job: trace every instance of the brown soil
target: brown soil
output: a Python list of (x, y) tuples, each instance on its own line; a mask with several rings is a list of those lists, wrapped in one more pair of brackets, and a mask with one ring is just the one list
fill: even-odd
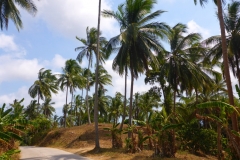
[[(125, 149), (111, 149), (111, 139), (110, 132), (103, 129), (104, 128), (110, 128), (113, 126), (110, 124), (99, 124), (99, 130), (100, 144), (101, 148), (100, 152), (96, 153), (94, 149), (95, 141), (94, 143), (95, 137), (94, 124), (90, 125), (85, 125), (68, 128), (63, 128), (57, 129), (50, 131), (47, 135), (38, 145), (39, 146), (58, 148), (64, 150), (90, 158), (96, 160), (138, 160), (153, 159), (151, 160), (159, 159), (159, 157), (156, 158), (152, 157), (154, 151), (148, 150), (144, 150), (141, 152), (133, 154), (127, 153)], [(218, 158), (204, 155), (200, 157), (186, 152), (179, 152), (176, 154), (176, 158), (170, 158), (169, 160), (177, 159), (194, 160), (215, 160)], [(128, 136), (124, 133), (122, 136), (123, 141)]]

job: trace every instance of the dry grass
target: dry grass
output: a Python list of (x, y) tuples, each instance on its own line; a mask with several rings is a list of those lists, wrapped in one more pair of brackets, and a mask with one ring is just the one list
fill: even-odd
[[(99, 131), (101, 150), (97, 154), (95, 150), (93, 150), (94, 146), (95, 133), (94, 130), (94, 124), (89, 125), (84, 125), (70, 128), (66, 128), (56, 129), (48, 133), (48, 135), (37, 145), (41, 146), (45, 146), (57, 148), (64, 150), (90, 158), (96, 160), (143, 160), (148, 159), (156, 160), (160, 158), (158, 157), (152, 158), (153, 151), (149, 150), (144, 150), (141, 152), (133, 154), (129, 153), (126, 153), (125, 149), (111, 149), (111, 137), (108, 131), (103, 130), (103, 128), (111, 127), (111, 124), (99, 124)], [(216, 157), (205, 156), (201, 157), (184, 152), (179, 152), (176, 154), (176, 158), (169, 158), (169, 160), (179, 159), (194, 160), (216, 160)], [(123, 134), (122, 138), (123, 140), (128, 136)]]

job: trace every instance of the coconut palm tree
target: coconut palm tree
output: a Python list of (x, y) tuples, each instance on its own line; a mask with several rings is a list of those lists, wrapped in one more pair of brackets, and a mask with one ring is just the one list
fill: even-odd
[(12, 114), (18, 116), (19, 117), (23, 117), (23, 112), (22, 112), (24, 107), (25, 106), (21, 104), (24, 100), (24, 98), (22, 98), (19, 102), (16, 98), (11, 105), (11, 102), (10, 105), (13, 110), (12, 109)]
[[(155, 71), (156, 81), (159, 81), (162, 89), (164, 89), (164, 98), (168, 98), (167, 101), (167, 105), (171, 106), (171, 99), (167, 96), (171, 95), (171, 90), (173, 90), (173, 111), (171, 111), (175, 116), (176, 112), (176, 94), (183, 91), (187, 91), (201, 87), (202, 86), (198, 84), (211, 84), (213, 83), (210, 77), (205, 73), (201, 69), (192, 58), (196, 56), (200, 52), (205, 52), (205, 48), (204, 50), (199, 43), (201, 36), (196, 33), (192, 33), (188, 34), (187, 33), (187, 27), (180, 23), (169, 29), (169, 33), (168, 31), (167, 36), (171, 51), (166, 51), (164, 59), (160, 56), (158, 56), (160, 65), (160, 67)], [(176, 131), (172, 130), (172, 142), (173, 140), (172, 146), (171, 155), (175, 155), (176, 150), (175, 149), (175, 132)], [(186, 36), (183, 35), (186, 34)], [(165, 84), (168, 83), (168, 85)]]
[(39, 105), (38, 105), (36, 100), (32, 100), (25, 110), (24, 112), (26, 115), (28, 119), (28, 120), (32, 120), (38, 117), (39, 113), (40, 115), (39, 109)]
[(74, 106), (75, 104), (74, 109), (74, 111), (76, 119), (76, 125), (77, 123), (80, 127), (81, 123), (81, 119), (83, 114), (83, 111), (84, 107), (83, 109), (84, 104), (83, 101), (83, 97), (79, 95), (75, 96), (74, 97)]
[[(234, 107), (234, 100), (232, 87), (230, 73), (229, 74), (229, 69), (227, 49), (227, 44), (226, 39), (225, 28), (223, 14), (222, 4), (222, 0), (214, 0), (215, 4), (217, 4), (218, 14), (219, 23), (221, 32), (221, 36), (222, 44), (221, 42), (223, 58), (224, 69), (224, 73), (227, 85), (227, 88), (229, 100), (230, 105), (233, 105)], [(232, 122), (232, 126), (235, 131), (237, 131), (239, 130), (238, 125), (237, 117), (235, 113), (233, 112), (231, 116)], [(208, 2), (208, 0), (194, 0), (195, 5), (198, 1), (199, 1), (202, 6), (206, 3)]]
[(195, 45), (201, 38), (200, 34), (194, 33), (188, 34), (185, 36), (182, 35), (187, 32), (187, 27), (180, 23), (176, 25), (171, 29), (170, 29), (167, 35), (171, 51), (166, 53), (165, 63), (160, 67), (159, 72), (159, 77), (166, 77), (166, 80), (172, 88), (174, 92), (174, 104), (173, 113), (175, 113), (176, 95), (179, 91), (186, 91), (190, 89), (199, 87), (199, 84), (209, 84), (213, 83), (210, 77), (205, 73), (201, 69), (197, 64), (192, 61), (191, 57), (196, 55), (197, 51), (201, 50), (201, 46)]
[[(90, 67), (92, 67), (94, 56), (97, 57), (97, 46), (98, 34), (98, 30), (95, 28), (90, 28), (89, 30), (88, 26), (86, 30), (87, 38), (87, 39), (76, 37), (76, 39), (80, 41), (84, 46), (82, 46), (75, 48), (75, 51), (80, 51), (77, 57), (77, 61), (78, 60), (80, 64), (85, 56), (88, 60), (88, 66), (87, 70), (90, 71)], [(104, 37), (100, 37), (99, 39), (100, 49), (99, 55), (99, 59), (101, 63), (104, 63), (106, 58), (106, 55), (103, 49), (107, 41), (106, 40)], [(87, 76), (86, 91), (86, 100), (85, 98), (87, 109), (88, 107), (88, 103), (87, 98), (88, 100), (89, 80), (90, 75), (88, 72)], [(91, 121), (90, 116), (88, 111), (88, 122), (90, 125)], [(101, 33), (99, 30), (99, 34), (101, 35)]]
[[(104, 89), (104, 86), (107, 85), (112, 85), (112, 76), (109, 74), (108, 73), (106, 69), (101, 65), (99, 65), (99, 72), (98, 77), (99, 85), (99, 89)], [(95, 84), (96, 74), (93, 73), (92, 77), (92, 81), (89, 82), (89, 86), (93, 86)]]
[(155, 0), (128, 0), (123, 4), (119, 5), (117, 12), (110, 11), (104, 10), (102, 14), (106, 17), (110, 17), (114, 18), (119, 22), (120, 26), (120, 34), (112, 38), (108, 43), (107, 48), (115, 48), (120, 43), (120, 47), (116, 56), (113, 62), (113, 68), (118, 70), (119, 73), (124, 73), (125, 67), (128, 66), (131, 74), (131, 87), (130, 96), (129, 119), (129, 124), (131, 127), (132, 121), (132, 107), (133, 91), (133, 87), (134, 79), (138, 79), (138, 73), (148, 71), (148, 64), (151, 63), (157, 64), (156, 58), (153, 52), (158, 53), (164, 50), (159, 41), (159, 37), (164, 37), (163, 33), (167, 28), (164, 23), (150, 22), (155, 18), (161, 15), (164, 11), (159, 10), (155, 12), (151, 13), (153, 6), (156, 2)]
[(21, 19), (21, 15), (19, 10), (17, 6), (16, 8), (16, 5), (20, 6), (20, 7), (28, 12), (33, 15), (35, 15), (37, 11), (37, 9), (33, 1), (34, 0), (1, 0), (0, 3), (0, 26), (2, 31), (4, 27), (5, 28), (8, 29), (9, 19), (11, 19), (14, 23), (16, 27), (18, 30), (22, 28), (23, 26)]
[[(233, 75), (238, 78), (239, 84), (240, 86), (240, 74), (239, 61), (240, 49), (239, 45), (240, 41), (240, 33), (239, 35), (240, 29), (240, 12), (239, 14), (240, 8), (240, 2), (234, 2), (230, 4), (229, 3), (227, 12), (223, 15), (224, 17), (224, 22), (227, 33), (226, 39), (228, 50), (228, 59)], [(210, 50), (207, 58), (211, 59), (212, 62), (215, 63), (219, 62), (222, 57), (221, 38), (220, 34), (219, 36), (217, 35), (218, 36), (213, 36), (209, 38), (204, 41), (204, 44), (209, 45), (215, 45)]]
[[(81, 69), (77, 61), (70, 59), (65, 62), (65, 66), (63, 69), (62, 67), (63, 73), (57, 76), (61, 76), (60, 77), (58, 80), (57, 84), (59, 84), (62, 91), (63, 90), (66, 88), (66, 101), (65, 106), (69, 105), (68, 104), (67, 100), (68, 96), (68, 92), (72, 93), (74, 92), (76, 88), (81, 88), (84, 81), (83, 77), (80, 76), (80, 73)], [(67, 112), (62, 112), (65, 114), (64, 117), (65, 120), (64, 127), (66, 127), (66, 116)]]
[(39, 99), (44, 99), (44, 97), (47, 98), (51, 98), (51, 93), (58, 93), (58, 86), (56, 84), (56, 80), (57, 80), (56, 76), (51, 73), (51, 70), (46, 70), (43, 68), (39, 70), (38, 76), (38, 80), (35, 81), (33, 85), (29, 88), (28, 92), (31, 97), (34, 98), (37, 96), (38, 98), (38, 106), (39, 104)]
[(43, 102), (41, 106), (42, 110), (44, 116), (45, 115), (46, 118), (50, 118), (53, 114), (54, 111), (55, 113), (55, 109), (52, 105), (56, 104), (54, 103), (56, 102), (51, 102), (52, 99), (48, 98), (46, 100), (45, 98), (44, 104)]

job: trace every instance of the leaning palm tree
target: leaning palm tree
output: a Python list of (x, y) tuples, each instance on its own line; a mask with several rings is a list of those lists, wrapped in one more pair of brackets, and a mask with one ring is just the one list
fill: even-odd
[[(59, 75), (57, 75), (61, 77), (59, 78), (57, 83), (60, 87), (62, 91), (63, 90), (66, 88), (66, 102), (65, 106), (69, 105), (68, 104), (67, 100), (68, 96), (68, 92), (73, 93), (77, 87), (80, 88), (81, 88), (82, 84), (84, 81), (83, 77), (80, 76), (80, 73), (81, 69), (77, 61), (70, 59), (65, 62), (65, 66), (63, 69), (62, 67), (63, 73)], [(65, 119), (64, 127), (66, 127), (66, 116), (67, 112), (63, 112), (64, 114), (64, 121)]]
[[(221, 42), (223, 58), (224, 69), (224, 73), (227, 85), (227, 88), (229, 100), (230, 105), (233, 105), (234, 107), (234, 99), (232, 87), (230, 74), (229, 71), (228, 57), (227, 50), (227, 46), (225, 30), (223, 15), (222, 2), (222, 0), (214, 0), (215, 4), (217, 4), (218, 12), (218, 16), (221, 33), (221, 37), (222, 43)], [(238, 124), (236, 113), (232, 113), (231, 117), (232, 121), (232, 126), (235, 131), (239, 131)], [(195, 4), (199, 1), (202, 6), (205, 5), (203, 4), (209, 1), (207, 0), (195, 0), (194, 1)]]
[(119, 74), (123, 74), (126, 66), (128, 66), (131, 74), (131, 87), (130, 96), (129, 119), (129, 125), (132, 126), (132, 109), (133, 89), (134, 79), (138, 79), (139, 72), (143, 72), (148, 71), (148, 67), (149, 63), (158, 64), (154, 52), (159, 53), (164, 50), (159, 41), (159, 37), (164, 37), (164, 33), (167, 28), (164, 23), (150, 22), (161, 15), (164, 12), (160, 10), (151, 13), (153, 6), (156, 2), (155, 0), (127, 0), (124, 4), (119, 5), (117, 12), (110, 11), (104, 10), (102, 14), (106, 17), (114, 18), (119, 22), (120, 26), (120, 34), (112, 38), (108, 43), (107, 48), (116, 48), (116, 46), (120, 44), (120, 47), (116, 56), (113, 62), (113, 69), (118, 70)]
[(14, 23), (16, 27), (18, 30), (22, 28), (23, 26), (21, 18), (21, 15), (19, 10), (17, 6), (16, 8), (16, 4), (20, 6), (22, 8), (30, 13), (30, 14), (35, 15), (37, 11), (37, 9), (33, 1), (34, 0), (1, 0), (0, 3), (0, 27), (2, 31), (4, 27), (5, 28), (8, 29), (9, 19), (11, 19)]
[(44, 99), (44, 97), (47, 98), (51, 98), (51, 93), (58, 93), (58, 88), (56, 84), (56, 80), (57, 80), (56, 76), (51, 73), (51, 70), (46, 70), (43, 68), (39, 70), (38, 76), (38, 80), (35, 81), (33, 85), (29, 88), (28, 92), (31, 97), (34, 98), (37, 96), (38, 101), (37, 101), (39, 106), (39, 99)]
[(56, 104), (54, 103), (56, 102), (51, 102), (51, 100), (52, 99), (48, 98), (47, 99), (46, 98), (44, 102), (41, 106), (43, 115), (45, 115), (46, 118), (50, 118), (53, 114), (54, 111), (55, 113), (55, 109), (52, 105)]
[[(84, 46), (82, 46), (75, 48), (75, 51), (80, 51), (77, 57), (77, 61), (78, 60), (80, 64), (85, 56), (88, 60), (88, 71), (90, 71), (90, 67), (92, 67), (92, 65), (94, 57), (98, 58), (97, 57), (97, 48), (98, 30), (95, 28), (90, 28), (89, 30), (88, 26), (86, 30), (87, 38), (87, 39), (76, 37), (76, 39), (80, 41)], [(105, 38), (104, 37), (100, 37), (99, 40), (100, 47), (99, 58), (101, 63), (105, 62), (106, 56), (105, 52), (103, 50), (104, 46), (106, 43), (107, 42)], [(88, 100), (87, 102), (88, 97), (89, 79), (89, 73), (87, 74), (86, 93), (86, 105), (88, 109)], [(91, 121), (90, 116), (88, 111), (88, 122), (90, 125)], [(98, 33), (101, 35), (101, 32)]]

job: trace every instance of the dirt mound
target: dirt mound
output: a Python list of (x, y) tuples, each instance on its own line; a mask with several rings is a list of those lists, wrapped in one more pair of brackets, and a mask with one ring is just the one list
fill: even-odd
[[(57, 147), (69, 148), (73, 148), (86, 147), (94, 145), (95, 135), (94, 124), (84, 124), (86, 125), (77, 126), (69, 128), (61, 128), (50, 131), (44, 139), (38, 144), (36, 145), (40, 146)], [(99, 132), (100, 142), (102, 146), (107, 147), (111, 147), (111, 139), (110, 132), (103, 129), (104, 128), (111, 128), (113, 124), (99, 124)]]

